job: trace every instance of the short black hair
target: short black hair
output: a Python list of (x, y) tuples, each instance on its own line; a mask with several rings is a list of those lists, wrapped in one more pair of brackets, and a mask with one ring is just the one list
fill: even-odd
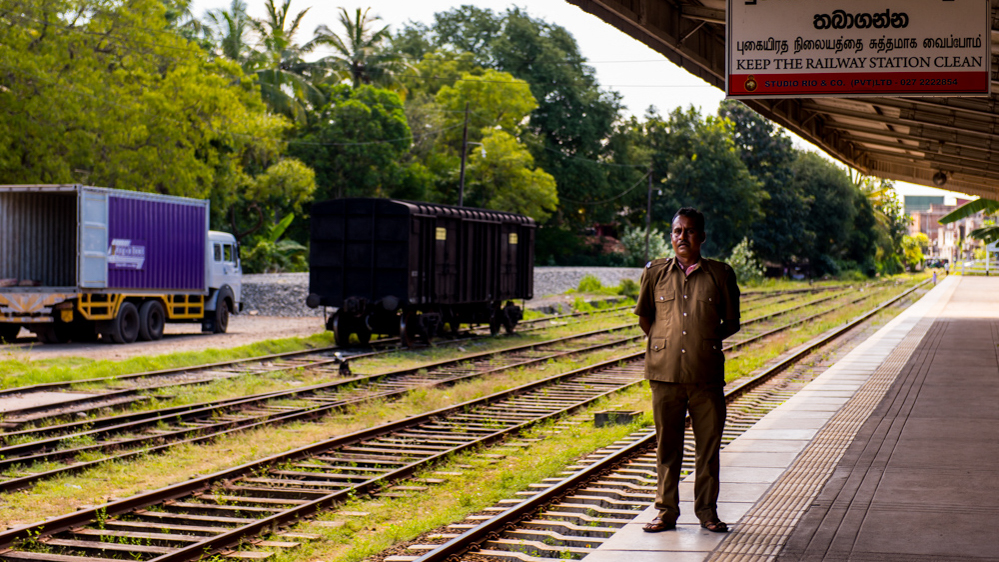
[(689, 219), (693, 220), (695, 228), (700, 232), (705, 232), (705, 222), (704, 215), (697, 210), (691, 207), (683, 207), (676, 212), (671, 221), (671, 224), (676, 221), (678, 217), (683, 216)]

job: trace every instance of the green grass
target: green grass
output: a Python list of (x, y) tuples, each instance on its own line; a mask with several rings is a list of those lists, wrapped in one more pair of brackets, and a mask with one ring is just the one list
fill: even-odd
[(27, 358), (25, 354), (12, 351), (0, 360), (0, 388), (11, 388), (53, 382), (64, 382), (122, 375), (240, 359), (262, 355), (334, 346), (332, 333), (324, 332), (305, 338), (290, 338), (271, 340), (228, 349), (213, 349), (195, 352), (185, 352), (132, 358), (120, 361), (100, 360), (74, 357), (33, 360)]

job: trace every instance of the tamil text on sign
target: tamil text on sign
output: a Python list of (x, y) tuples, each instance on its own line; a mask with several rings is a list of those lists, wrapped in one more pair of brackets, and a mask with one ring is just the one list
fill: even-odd
[(727, 51), (727, 93), (729, 97), (744, 98), (887, 95), (988, 95), (990, 91), (990, 6), (988, 0), (895, 0), (888, 2), (864, 0), (728, 0)]

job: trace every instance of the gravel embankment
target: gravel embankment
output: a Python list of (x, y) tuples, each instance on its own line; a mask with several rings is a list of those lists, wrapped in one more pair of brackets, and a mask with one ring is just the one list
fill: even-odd
[[(304, 304), (308, 293), (308, 273), (284, 273), (282, 274), (248, 274), (243, 276), (243, 290), (244, 312), (264, 316), (307, 317), (321, 317), (323, 313), (322, 308), (310, 309)], [(534, 276), (534, 298), (528, 305), (545, 297), (562, 293), (569, 289), (575, 288), (586, 274), (594, 275), (606, 286), (617, 286), (625, 277), (637, 281), (643, 272), (641, 268), (539, 267), (535, 267)]]

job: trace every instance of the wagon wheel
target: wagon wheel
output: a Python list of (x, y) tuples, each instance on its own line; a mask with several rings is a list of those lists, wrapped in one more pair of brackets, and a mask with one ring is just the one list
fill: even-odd
[(408, 347), (413, 347), (416, 341), (416, 337), (418, 332), (418, 317), (416, 313), (412, 312), (404, 312), (400, 317), (400, 329), (399, 336), (402, 343)]
[(346, 323), (342, 317), (340, 311), (336, 311), (327, 322), (327, 328), (333, 332), (336, 345), (342, 347), (347, 345), (349, 337), (349, 332), (345, 331)]

